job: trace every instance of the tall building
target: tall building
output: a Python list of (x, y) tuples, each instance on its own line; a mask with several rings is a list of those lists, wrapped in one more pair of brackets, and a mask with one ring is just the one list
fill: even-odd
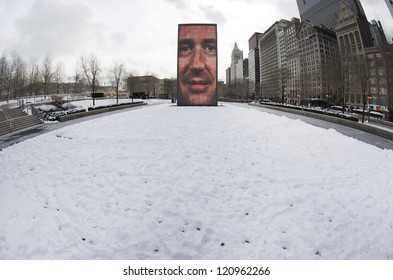
[(286, 56), (284, 43), (283, 36), (283, 29), (291, 23), (289, 20), (280, 20), (272, 25), (266, 32), (264, 32), (259, 41), (260, 57), (260, 70), (261, 92), (261, 99), (269, 99), (277, 101), (282, 101), (282, 87), (283, 77), (281, 69), (283, 62), (282, 58)]
[(236, 77), (238, 76), (237, 73), (237, 66), (238, 62), (243, 60), (243, 51), (241, 51), (238, 47), (236, 42), (232, 51), (231, 60), (231, 64), (230, 69), (231, 67), (230, 74), (230, 85), (236, 87)]
[(301, 23), (297, 33), (299, 48), (300, 76), (299, 83), (299, 97), (303, 104), (305, 104), (314, 99), (321, 100), (330, 99), (330, 97), (336, 93), (338, 86), (337, 82), (340, 81), (339, 76), (334, 76), (340, 72), (338, 57), (339, 58), (336, 34), (332, 30), (321, 27), (315, 26), (306, 21)]
[(231, 69), (229, 66), (226, 70), (226, 84), (228, 87), (231, 83)]
[(257, 32), (255, 32), (249, 39), (248, 41), (249, 45), (249, 50), (253, 49), (258, 48), (258, 44), (260, 37), (264, 34)]
[[(323, 25), (329, 29), (333, 29), (335, 24), (335, 18), (339, 11), (339, 4), (340, 0), (297, 0), (297, 4), (301, 20), (304, 21), (310, 21), (314, 25)], [(357, 13), (365, 14), (361, 4), (358, 0), (343, 0), (348, 7), (353, 11)]]
[(259, 53), (259, 49), (258, 45), (259, 39), (262, 35), (262, 33), (257, 32), (253, 34), (249, 40), (248, 66), (249, 82), (249, 94), (255, 98), (260, 98), (259, 93), (260, 95), (260, 89), (259, 91), (260, 83), (260, 68)]
[[(371, 110), (379, 111), (387, 115), (388, 111), (393, 112), (393, 45), (388, 45), (377, 48), (370, 48), (366, 50), (368, 69), (368, 77), (370, 82), (368, 95), (371, 97), (368, 101)], [(393, 121), (393, 115), (391, 112), (390, 116), (390, 120)]]
[(242, 59), (240, 59), (236, 64), (236, 75), (235, 80), (236, 78), (236, 84), (237, 84), (243, 80), (244, 78), (244, 62), (243, 64), (244, 60)]
[(241, 60), (240, 59), (236, 65), (236, 78), (238, 82), (243, 82), (243, 81), (248, 79), (249, 74), (248, 67), (249, 67), (248, 58), (244, 58), (246, 59)]
[(385, 0), (386, 3), (389, 9), (392, 16), (393, 18), (393, 0)]
[(364, 69), (366, 67), (365, 62), (366, 62), (365, 51), (366, 47), (361, 39), (361, 34), (356, 15), (354, 14), (352, 10), (343, 3), (342, 2), (338, 19), (338, 23), (336, 26), (336, 32), (338, 43), (341, 63), (342, 81), (341, 79), (342, 84), (341, 88), (342, 94), (339, 99), (345, 98), (343, 105), (358, 107), (361, 107), (363, 103), (363, 96), (359, 78), (359, 72), (360, 68)]
[(372, 20), (370, 24), (370, 30), (373, 38), (374, 46), (375, 47), (380, 47), (388, 45), (388, 41), (387, 41), (385, 33), (383, 29), (380, 21), (378, 21)]
[(299, 43), (298, 45), (297, 31), (300, 25), (300, 20), (297, 18), (293, 18), (288, 26), (284, 28), (284, 34), (286, 42), (286, 75), (287, 79), (286, 86), (287, 86), (286, 93), (286, 102), (290, 104), (300, 104), (299, 95), (300, 66)]
[[(367, 100), (365, 98), (365, 89), (368, 93), (369, 90), (364, 88), (364, 82), (369, 79), (369, 74), (367, 68), (367, 62), (366, 54), (367, 50), (378, 48), (382, 48), (388, 45), (386, 38), (381, 25), (374, 20), (369, 24), (371, 33), (373, 38), (373, 47), (366, 45), (362, 39), (362, 26), (359, 21), (357, 15), (341, 0), (340, 7), (340, 11), (337, 18), (336, 32), (338, 43), (341, 63), (342, 81), (343, 83), (342, 88), (344, 100), (343, 105), (346, 105), (356, 107), (363, 107)], [(387, 106), (386, 98), (381, 97), (378, 94), (378, 100), (383, 102), (383, 106)], [(379, 49), (377, 52), (382, 53)], [(375, 93), (380, 91), (374, 90)]]
[(342, 1), (357, 17), (358, 22), (362, 37), (363, 42), (366, 47), (373, 47), (373, 41), (369, 26), (368, 21), (362, 6), (359, 0), (297, 0), (298, 10), (299, 8), (300, 17), (302, 21), (308, 21), (314, 25), (317, 26), (323, 25), (325, 28), (335, 30), (336, 18), (339, 13), (340, 9), (340, 2)]

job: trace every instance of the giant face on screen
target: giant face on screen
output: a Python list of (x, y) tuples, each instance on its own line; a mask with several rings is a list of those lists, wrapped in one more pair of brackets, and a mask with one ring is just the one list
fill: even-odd
[(177, 104), (180, 106), (217, 106), (217, 24), (180, 24), (178, 31), (178, 68), (177, 87), (178, 99)]

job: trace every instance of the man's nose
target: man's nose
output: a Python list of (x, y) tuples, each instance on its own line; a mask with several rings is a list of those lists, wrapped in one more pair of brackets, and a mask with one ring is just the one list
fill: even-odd
[(200, 71), (205, 69), (205, 64), (203, 52), (202, 50), (196, 49), (192, 57), (192, 61), (191, 62), (190, 68), (195, 71), (195, 70), (199, 70)]

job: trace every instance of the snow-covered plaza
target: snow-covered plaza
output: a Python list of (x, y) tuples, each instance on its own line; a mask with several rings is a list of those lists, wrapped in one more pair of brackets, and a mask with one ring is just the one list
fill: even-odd
[(179, 107), (166, 103), (122, 112), (68, 126), (27, 140), (4, 149), (0, 153), (0, 259), (257, 259), (393, 259), (393, 151), (380, 149), (343, 135), (331, 129), (318, 128), (303, 122), (229, 104), (213, 107)]

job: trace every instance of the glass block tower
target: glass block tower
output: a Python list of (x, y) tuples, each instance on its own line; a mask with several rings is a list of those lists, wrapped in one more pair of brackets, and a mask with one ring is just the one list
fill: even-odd
[(316, 26), (322, 25), (326, 28), (333, 30), (335, 30), (336, 20), (340, 10), (340, 3), (343, 3), (357, 16), (361, 31), (364, 44), (367, 48), (373, 46), (373, 41), (371, 33), (369, 28), (369, 24), (362, 6), (359, 0), (297, 0), (297, 5), (299, 10), (301, 21), (308, 21), (312, 24)]
[(385, 0), (386, 3), (393, 18), (393, 0)]

